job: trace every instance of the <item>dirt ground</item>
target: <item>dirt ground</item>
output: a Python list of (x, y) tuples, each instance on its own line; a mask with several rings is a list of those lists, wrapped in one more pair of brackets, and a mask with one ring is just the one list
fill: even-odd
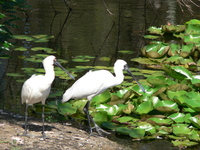
[(41, 137), (42, 124), (40, 120), (35, 119), (31, 118), (29, 122), (29, 129), (30, 137), (21, 136), (24, 130), (23, 126), (24, 124), (24, 119), (4, 112), (0, 112), (0, 144), (1, 150), (27, 150), (31, 149), (44, 150), (50, 149), (48, 150), (105, 150), (128, 150), (132, 149), (119, 144), (116, 142), (112, 141), (105, 137), (96, 136), (98, 137), (90, 136), (86, 131), (73, 127), (69, 124), (51, 123), (45, 123), (45, 132), (48, 138), (48, 139), (44, 140)]

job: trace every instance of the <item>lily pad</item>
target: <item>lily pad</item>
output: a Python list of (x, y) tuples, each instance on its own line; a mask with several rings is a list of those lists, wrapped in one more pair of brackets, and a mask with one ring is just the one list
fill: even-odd
[(96, 106), (96, 110), (99, 111), (105, 111), (108, 115), (112, 115), (112, 116), (117, 114), (118, 113), (119, 107), (116, 105), (111, 106), (107, 104), (100, 104)]
[(142, 103), (137, 107), (136, 112), (141, 115), (146, 114), (153, 110), (153, 105), (151, 101), (147, 101)]
[(27, 41), (34, 41), (36, 39), (27, 35), (13, 35), (13, 38), (19, 39), (23, 39)]
[(168, 100), (163, 100), (165, 101), (160, 101), (154, 106), (156, 110), (160, 111), (161, 112), (169, 113), (178, 112), (179, 110), (178, 105), (177, 104), (173, 102)]
[(156, 133), (156, 128), (149, 123), (145, 122), (140, 122), (136, 125), (138, 125), (138, 128), (143, 129), (145, 130), (148, 135), (152, 135)]
[(28, 49), (23, 47), (17, 47), (19, 48), (15, 48), (14, 50), (19, 51), (26, 51)]
[(143, 36), (144, 38), (149, 39), (156, 39), (160, 38), (160, 36), (150, 35), (147, 35)]
[(167, 65), (163, 65), (163, 68), (166, 73), (172, 77), (176, 79), (182, 80), (186, 78), (191, 79), (193, 78), (191, 72), (186, 69), (185, 67), (179, 66), (172, 66), (174, 67)]
[(167, 117), (169, 118), (176, 122), (177, 123), (181, 123), (185, 122), (185, 114), (181, 113), (175, 113)]
[(152, 26), (153, 27), (149, 27), (148, 30), (151, 34), (155, 34), (162, 35), (165, 33), (163, 33), (161, 28), (159, 28)]
[(7, 76), (17, 77), (21, 77), (25, 75), (21, 75), (20, 73), (6, 73)]
[(106, 91), (98, 95), (97, 95), (94, 97), (93, 98), (91, 101), (91, 106), (94, 105), (95, 105), (108, 102), (108, 101), (111, 97), (111, 95), (109, 91), (107, 89)]
[(104, 111), (100, 111), (102, 112), (97, 112), (93, 115), (92, 115), (95, 122), (99, 124), (103, 123), (101, 122), (105, 122), (109, 121), (109, 119), (107, 113)]
[(63, 115), (70, 115), (76, 113), (76, 109), (74, 108), (72, 104), (68, 103), (62, 103), (58, 104), (58, 112)]
[(161, 126), (166, 125), (170, 125), (174, 122), (170, 119), (166, 119), (160, 118), (152, 117), (148, 119), (147, 118), (147, 122), (153, 125), (159, 125)]
[(191, 99), (189, 98), (185, 100), (184, 103), (185, 104), (192, 109), (198, 112), (200, 111), (200, 100), (198, 99)]
[(123, 126), (112, 122), (104, 122), (100, 125), (103, 127), (111, 130), (117, 130), (115, 129), (119, 128)]
[(190, 133), (192, 129), (188, 128), (188, 125), (186, 124), (175, 124), (172, 126), (173, 132), (176, 136), (182, 136), (184, 137), (187, 136), (185, 137), (189, 136)]
[(170, 45), (160, 42), (158, 43), (155, 44), (155, 43), (144, 46), (141, 50), (142, 54), (147, 57), (154, 58), (160, 58), (164, 56), (167, 52), (170, 46)]
[(191, 34), (183, 36), (183, 39), (185, 43), (194, 43), (198, 44), (200, 41), (200, 34)]
[(99, 60), (104, 61), (110, 61), (110, 57), (100, 57)]
[(134, 119), (130, 116), (124, 116), (117, 119), (117, 121), (119, 121), (121, 123), (128, 122)]
[(115, 131), (118, 133), (125, 135), (129, 135), (130, 131), (130, 129), (126, 127), (119, 127), (118, 129), (117, 127)]
[(145, 130), (140, 128), (134, 128), (136, 129), (131, 129), (129, 132), (129, 136), (133, 138), (143, 138), (145, 134)]
[(196, 117), (190, 117), (189, 120), (194, 126), (200, 129), (200, 119)]
[(118, 50), (118, 53), (127, 54), (133, 54), (133, 51), (124, 50), (120, 50), (119, 52)]
[(199, 144), (199, 142), (196, 142), (188, 140), (175, 140), (177, 141), (172, 141), (172, 143), (176, 146), (185, 147), (194, 146)]
[(186, 28), (185, 25), (162, 25), (161, 27), (163, 32), (168, 33), (176, 33), (183, 32), (185, 29)]

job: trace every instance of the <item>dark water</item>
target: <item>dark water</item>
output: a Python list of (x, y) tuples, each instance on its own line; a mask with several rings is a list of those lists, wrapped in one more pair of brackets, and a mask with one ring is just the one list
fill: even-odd
[[(78, 65), (99, 65), (112, 66), (115, 60), (119, 58), (126, 60), (131, 67), (142, 67), (130, 61), (132, 58), (140, 56), (140, 49), (146, 44), (142, 36), (146, 33), (146, 29), (150, 26), (159, 26), (168, 22), (172, 24), (181, 24), (193, 18), (200, 19), (200, 13), (199, 8), (194, 5), (190, 4), (193, 11), (193, 17), (186, 7), (182, 7), (183, 11), (181, 9), (175, 0), (105, 0), (106, 6), (104, 4), (102, 0), (72, 0), (68, 1), (68, 6), (63, 0), (29, 0), (28, 3), (31, 7), (27, 12), (27, 14), (18, 14), (24, 20), (17, 23), (21, 28), (13, 31), (14, 34), (22, 34), (31, 35), (44, 34), (53, 35), (55, 38), (46, 43), (19, 42), (17, 43), (29, 49), (37, 46), (53, 48), (57, 53), (56, 56), (69, 61), (70, 62), (64, 66), (67, 68), (72, 68)], [(1, 59), (0, 70), (0, 107), (16, 113), (22, 113), (23, 108), (21, 104), (20, 95), (22, 83), (16, 82), (16, 78), (7, 76), (4, 74), (15, 72), (21, 73), (21, 68), (26, 67), (42, 67), (41, 64), (34, 64), (30, 62), (23, 62), (18, 56), (22, 56), (30, 57), (33, 53), (32, 51), (20, 52), (13, 51), (8, 54), (12, 57), (9, 59)], [(70, 60), (77, 55), (86, 55), (94, 56), (96, 57), (89, 62), (85, 63), (75, 63)], [(120, 50), (125, 50), (134, 51), (131, 55), (119, 53)], [(108, 57), (112, 59), (106, 62), (98, 60), (101, 57)], [(151, 149), (147, 144), (142, 144), (139, 149)], [(54, 85), (59, 85), (60, 80), (56, 79)], [(63, 93), (66, 88), (68, 87), (63, 87)]]

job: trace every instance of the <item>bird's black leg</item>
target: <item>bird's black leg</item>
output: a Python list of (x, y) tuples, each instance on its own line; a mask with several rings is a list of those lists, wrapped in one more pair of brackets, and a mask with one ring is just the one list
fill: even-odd
[(25, 113), (25, 129), (23, 135), (26, 136), (27, 136), (27, 124), (28, 110), (28, 104), (26, 104)]
[(44, 140), (46, 137), (44, 130), (45, 130), (44, 127), (44, 117), (45, 119), (44, 110), (44, 105), (42, 105), (42, 120), (43, 124), (42, 127), (43, 125), (42, 134)]
[[(95, 130), (99, 133), (98, 134), (102, 136), (102, 133), (110, 134), (110, 133), (104, 130), (98, 126), (89, 114), (89, 109), (90, 101), (88, 101), (85, 106), (83, 110), (85, 113), (87, 117), (89, 125), (90, 133), (92, 136), (93, 132), (92, 130), (95, 129), (97, 129)], [(94, 125), (94, 127), (91, 127), (91, 120)]]
[(83, 109), (83, 110), (87, 117), (90, 131), (90, 134), (92, 134), (91, 120), (91, 118), (89, 114), (89, 110), (88, 112), (89, 109), (90, 101), (87, 101), (87, 102), (84, 108)]

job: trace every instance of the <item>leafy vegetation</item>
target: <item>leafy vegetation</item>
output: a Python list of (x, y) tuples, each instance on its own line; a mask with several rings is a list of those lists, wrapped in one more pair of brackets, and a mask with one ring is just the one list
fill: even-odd
[[(92, 99), (90, 107), (90, 113), (96, 122), (106, 129), (115, 131), (119, 134), (127, 135), (135, 139), (148, 139), (167, 138), (172, 140), (172, 142), (175, 146), (184, 147), (196, 145), (200, 142), (200, 119), (199, 115), (200, 107), (200, 96), (199, 92), (200, 84), (200, 76), (193, 72), (198, 70), (198, 62), (193, 61), (193, 55), (196, 50), (199, 54), (199, 38), (200, 20), (191, 20), (180, 26), (169, 26), (165, 25), (160, 28), (150, 27), (149, 29), (150, 33), (157, 34), (156, 38), (162, 39), (162, 41), (151, 42), (142, 49), (142, 53), (148, 58), (143, 57), (134, 59), (132, 60), (143, 63), (141, 64), (154, 65), (159, 69), (152, 74), (152, 70), (137, 70), (147, 78), (146, 80), (140, 80), (146, 90), (146, 94), (142, 92), (138, 85), (132, 82), (127, 85), (127, 80), (115, 90), (111, 92), (108, 90)], [(66, 103), (62, 103), (58, 102), (55, 106), (55, 102), (49, 102), (46, 107), (53, 109), (66, 117), (70, 116), (70, 117), (82, 120), (84, 117), (83, 108), (86, 103), (87, 99), (82, 99), (78, 100), (73, 100)], [(168, 43), (165, 42), (166, 36), (171, 37), (177, 44), (172, 43), (170, 39)], [(149, 38), (151, 36), (144, 36)]]
[(14, 28), (18, 28), (18, 27), (15, 23), (16, 20), (20, 20), (19, 16), (18, 18), (17, 16), (17, 12), (21, 11), (25, 12), (25, 7), (26, 9), (27, 5), (25, 5), (25, 1), (23, 0), (1, 0), (0, 3), (0, 5), (2, 12), (0, 12), (0, 47), (0, 54), (3, 51), (10, 51), (11, 46), (12, 48), (12, 43), (10, 41), (11, 37), (12, 39), (12, 34), (11, 29)]
[[(194, 59), (199, 57), (199, 38), (200, 20), (192, 20), (185, 23), (185, 25), (173, 26), (165, 25), (160, 28), (150, 27), (149, 30), (150, 35), (145, 36), (145, 38), (156, 39), (160, 39), (160, 41), (152, 41), (141, 50), (144, 57), (136, 58), (131, 60), (160, 70), (141, 70), (134, 68), (130, 69), (137, 74), (143, 75), (147, 79), (139, 81), (143, 84), (146, 91), (144, 94), (138, 85), (132, 81), (125, 81), (120, 85), (112, 89), (112, 91), (107, 90), (103, 93), (93, 98), (90, 107), (90, 114), (99, 125), (106, 129), (116, 131), (116, 133), (129, 136), (135, 139), (148, 139), (167, 138), (172, 140), (172, 142), (175, 146), (184, 147), (196, 145), (199, 143), (200, 139), (199, 135), (200, 131), (200, 118), (199, 113), (200, 109), (200, 96), (199, 92), (200, 84), (200, 75), (196, 75), (195, 71), (198, 71), (199, 62)], [(60, 119), (62, 120), (71, 117), (80, 120), (86, 119), (84, 114), (83, 109), (87, 101), (86, 99), (80, 99), (62, 103), (59, 101), (48, 101), (45, 110), (47, 114), (60, 114)], [(24, 61), (40, 62), (49, 54), (55, 53), (52, 49), (41, 47), (34, 47), (29, 50), (40, 53), (40, 49), (47, 54), (33, 54), (30, 58), (21, 57)], [(35, 42), (46, 42), (51, 36), (44, 35), (30, 36), (16, 35), (14, 38)], [(69, 70), (75, 74), (87, 68), (100, 69), (105, 69), (112, 70), (112, 67), (98, 66), (79, 66)], [(94, 58), (93, 56), (83, 55), (85, 56), (77, 56), (73, 58), (73, 62), (87, 62)], [(44, 69), (22, 68), (25, 74), (31, 74), (34, 72), (43, 73)], [(56, 75), (63, 79), (69, 78), (60, 70), (56, 69)], [(62, 95), (62, 91), (58, 90), (51, 93), (50, 97), (59, 97)], [(22, 75), (9, 73), (7, 75), (19, 78), (23, 77)], [(13, 50), (24, 51), (28, 49), (22, 47), (18, 47)], [(41, 111), (40, 107), (36, 107), (35, 111), (39, 112)], [(125, 53), (132, 54), (129, 51), (122, 51), (119, 53)], [(110, 60), (106, 57), (101, 59), (104, 61)], [(64, 60), (58, 60), (64, 63), (68, 62)], [(19, 80), (17, 81), (21, 82), (24, 80)], [(50, 120), (55, 120), (50, 117)]]

